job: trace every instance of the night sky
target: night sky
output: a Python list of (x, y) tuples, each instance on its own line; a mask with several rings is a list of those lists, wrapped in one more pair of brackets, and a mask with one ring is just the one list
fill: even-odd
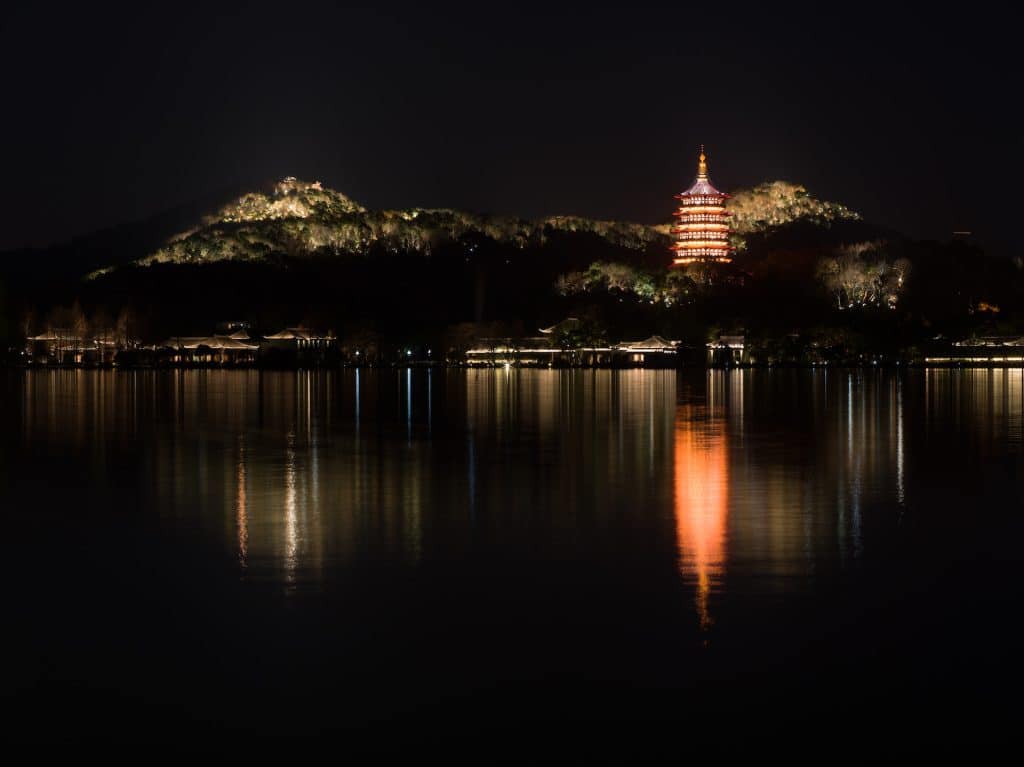
[(675, 193), (692, 179), (698, 144), (707, 144), (712, 180), (725, 191), (776, 178), (802, 183), (816, 196), (845, 203), (875, 221), (920, 237), (947, 238), (953, 229), (972, 229), (983, 243), (1014, 256), (1024, 250), (1018, 200), (1024, 162), (1017, 25), (980, 6), (962, 6), (946, 17), (932, 5), (925, 15), (888, 6), (812, 6), (800, 11), (677, 3), (669, 8), (628, 3), (572, 9), (484, 3), (474, 9), (388, 5), (376, 9), (282, 2), (191, 12), (174, 6), (102, 11), (94, 7), (6, 9), (0, 21), (4, 108), (0, 128), (4, 151), (0, 248), (45, 244), (152, 214), (229, 189), (290, 175), (327, 184), (371, 207), (440, 206), (528, 216), (563, 213), (655, 223), (669, 218)]

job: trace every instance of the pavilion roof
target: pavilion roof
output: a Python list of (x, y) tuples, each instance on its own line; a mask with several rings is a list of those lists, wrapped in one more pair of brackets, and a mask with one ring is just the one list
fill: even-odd
[(542, 334), (549, 335), (557, 332), (572, 331), (580, 325), (580, 320), (575, 317), (568, 317), (547, 328), (539, 328), (539, 330)]
[(268, 340), (316, 340), (326, 337), (319, 333), (303, 328), (287, 328), (275, 334), (264, 337)]
[(196, 349), (200, 347), (206, 347), (212, 349), (245, 350), (254, 350), (259, 349), (258, 344), (250, 343), (225, 335), (215, 335), (213, 336), (191, 337), (175, 337), (167, 340), (162, 346), (171, 348), (186, 349)]
[(628, 351), (655, 350), (674, 350), (679, 342), (667, 340), (658, 335), (653, 335), (643, 340), (634, 342), (624, 342), (618, 345), (618, 348)]
[(77, 338), (77, 336), (73, 336), (69, 333), (65, 334), (59, 334), (51, 330), (50, 330), (38, 335), (30, 337), (26, 340), (33, 341), (45, 341), (68, 340), (72, 338)]

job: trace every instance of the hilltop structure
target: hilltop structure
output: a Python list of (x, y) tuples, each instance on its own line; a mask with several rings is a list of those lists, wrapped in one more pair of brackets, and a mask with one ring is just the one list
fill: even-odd
[(719, 191), (712, 186), (708, 178), (706, 157), (702, 146), (699, 158), (698, 173), (694, 183), (684, 192), (675, 196), (681, 203), (674, 215), (679, 221), (671, 230), (676, 239), (672, 246), (674, 256), (672, 265), (679, 266), (700, 262), (711, 263), (730, 263), (732, 250), (729, 244), (729, 233), (728, 214), (725, 209), (725, 202), (729, 195)]

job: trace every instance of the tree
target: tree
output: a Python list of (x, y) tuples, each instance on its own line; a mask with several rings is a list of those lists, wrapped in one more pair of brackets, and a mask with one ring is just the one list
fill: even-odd
[(576, 271), (559, 276), (556, 281), (556, 290), (560, 295), (565, 296), (581, 293), (586, 291), (589, 285), (587, 275), (582, 272)]
[(35, 311), (30, 308), (25, 311), (22, 317), (20, 328), (24, 338), (27, 339), (37, 334), (37, 321)]
[(125, 306), (119, 312), (115, 327), (115, 343), (119, 349), (125, 349), (133, 346), (134, 316), (132, 311), (129, 307)]
[(84, 347), (86, 339), (89, 333), (89, 324), (85, 314), (77, 298), (71, 307), (71, 326), (72, 336), (75, 345), (74, 352), (80, 352)]
[(883, 241), (868, 241), (843, 245), (832, 255), (821, 259), (817, 267), (818, 278), (832, 295), (837, 307), (841, 309), (883, 305), (895, 307), (910, 269), (909, 261), (902, 258), (891, 262), (885, 257)]

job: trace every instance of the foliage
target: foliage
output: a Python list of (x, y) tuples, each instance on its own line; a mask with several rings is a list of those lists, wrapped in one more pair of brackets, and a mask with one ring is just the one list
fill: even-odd
[(878, 241), (869, 241), (844, 245), (838, 248), (834, 254), (820, 259), (817, 269), (818, 277), (831, 294), (838, 308), (844, 309), (884, 305), (894, 309), (903, 288), (911, 267), (909, 261), (903, 258), (892, 260), (885, 256), (885, 243)]
[[(200, 264), (221, 261), (271, 261), (279, 257), (366, 255), (372, 252), (432, 254), (441, 243), (461, 243), (470, 251), (481, 238), (523, 249), (561, 233), (589, 233), (614, 246), (640, 251), (654, 243), (668, 244), (667, 233), (657, 228), (628, 222), (600, 221), (571, 216), (555, 216), (533, 221), (510, 216), (484, 215), (446, 209), (368, 210), (344, 195), (316, 184), (289, 178), (277, 184), (269, 194), (248, 193), (203, 220), (202, 225), (172, 238), (165, 246), (136, 262), (139, 266), (163, 263)], [(94, 278), (111, 271), (102, 268), (89, 276)]]
[[(637, 251), (669, 244), (671, 237), (669, 225), (651, 226), (626, 222), (593, 220), (574, 216), (553, 216), (531, 221), (512, 216), (485, 215), (447, 209), (369, 210), (347, 196), (316, 183), (286, 178), (267, 193), (255, 192), (245, 194), (204, 219), (199, 226), (171, 238), (162, 248), (134, 262), (138, 265), (171, 264), (201, 264), (224, 261), (272, 262), (282, 257), (339, 256), (365, 256), (372, 253), (432, 255), (442, 243), (456, 243), (470, 250), (483, 239), (521, 249), (542, 244), (559, 234), (591, 234), (612, 246)], [(733, 244), (742, 251), (744, 235), (800, 219), (822, 223), (859, 217), (841, 205), (815, 200), (800, 186), (776, 180), (736, 194), (728, 203), (733, 229)], [(657, 288), (648, 288), (637, 293), (659, 301)], [(93, 279), (112, 270), (104, 267), (90, 274)]]
[(697, 285), (692, 278), (681, 270), (669, 269), (659, 273), (648, 272), (622, 263), (597, 261), (590, 264), (586, 271), (569, 272), (558, 277), (555, 288), (559, 294), (565, 296), (594, 292), (608, 292), (633, 295), (636, 299), (652, 304), (661, 304), (667, 306), (684, 302), (696, 292)]
[(784, 225), (799, 220), (805, 220), (824, 225), (836, 220), (859, 220), (860, 215), (840, 204), (819, 200), (809, 195), (803, 186), (783, 181), (774, 181), (761, 184), (750, 189), (738, 191), (727, 202), (727, 209), (730, 215), (730, 223), (733, 233), (741, 238), (745, 235)]
[(608, 343), (608, 333), (603, 324), (590, 317), (586, 317), (574, 322), (564, 323), (555, 333), (554, 343), (563, 350), (575, 350), (603, 346)]
[(205, 223), (232, 222), (248, 222), (272, 219), (305, 218), (312, 216), (328, 219), (349, 214), (364, 212), (364, 208), (344, 195), (329, 189), (324, 190), (319, 182), (307, 183), (289, 177), (276, 184), (272, 194), (249, 193), (223, 208), (220, 212)]

